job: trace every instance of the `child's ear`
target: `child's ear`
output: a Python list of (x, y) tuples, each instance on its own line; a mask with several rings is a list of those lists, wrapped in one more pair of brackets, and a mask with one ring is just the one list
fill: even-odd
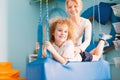
[(52, 34), (54, 37), (54, 32)]

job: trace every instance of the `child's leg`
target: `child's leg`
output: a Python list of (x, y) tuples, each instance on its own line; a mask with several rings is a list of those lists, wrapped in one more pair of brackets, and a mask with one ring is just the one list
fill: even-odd
[(91, 52), (84, 52), (81, 54), (80, 54), (82, 58), (82, 61), (98, 61), (101, 56), (101, 54), (102, 54), (105, 42), (104, 40), (100, 40), (100, 41), (97, 46), (98, 47), (94, 48)]
[(105, 40), (112, 38), (112, 36), (111, 35), (103, 34), (100, 41), (95, 49), (94, 49), (89, 53), (93, 54), (93, 58), (92, 61), (98, 61), (100, 58), (103, 52), (103, 48), (106, 46), (109, 46), (109, 43)]
[(89, 53), (91, 53), (92, 51), (93, 57), (92, 61), (98, 61), (100, 58), (103, 52), (103, 50), (105, 42), (104, 40), (100, 40), (100, 41), (96, 48)]
[(91, 50), (90, 53), (90, 54), (94, 55), (96, 48), (95, 48)]

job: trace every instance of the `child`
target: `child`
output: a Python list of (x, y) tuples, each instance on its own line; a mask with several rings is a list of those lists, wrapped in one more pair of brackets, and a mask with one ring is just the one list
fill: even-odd
[(53, 58), (60, 62), (60, 63), (65, 64), (68, 62), (66, 61), (80, 61), (82, 60), (80, 55), (79, 54), (75, 56), (74, 53), (74, 45), (73, 43), (75, 38), (74, 37), (74, 33), (73, 35), (74, 31), (74, 26), (71, 21), (70, 21), (67, 19), (55, 18), (57, 19), (53, 19), (50, 21), (52, 21), (50, 25), (50, 42), (45, 42), (44, 45), (46, 47), (43, 47), (43, 51), (45, 51), (46, 48), (51, 53), (53, 57)]
[(97, 47), (90, 52), (91, 53), (87, 52), (84, 52), (79, 54), (75, 54), (74, 39), (75, 41), (74, 32), (75, 34), (74, 30), (75, 32), (74, 28), (75, 28), (71, 21), (68, 19), (64, 19), (58, 18), (54, 20), (53, 19), (50, 25), (50, 42), (46, 42), (44, 43), (43, 52), (44, 58), (45, 56), (44, 54), (46, 50), (50, 51), (50, 52), (55, 60), (59, 61), (62, 64), (66, 64), (68, 60), (69, 61), (97, 61), (99, 60), (101, 56), (103, 51), (104, 45), (105, 44), (107, 39), (111, 38), (111, 36), (107, 35), (103, 35)]

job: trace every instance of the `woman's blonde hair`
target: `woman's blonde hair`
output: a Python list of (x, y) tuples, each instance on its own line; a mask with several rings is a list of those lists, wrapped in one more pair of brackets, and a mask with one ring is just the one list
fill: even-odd
[(67, 10), (68, 2), (70, 1), (74, 1), (79, 7), (80, 5), (81, 11), (83, 6), (83, 5), (81, 0), (66, 0), (65, 5), (66, 10)]
[(72, 40), (74, 42), (75, 41), (75, 37), (74, 32), (75, 34), (74, 30), (75, 32), (74, 27), (75, 29), (74, 25), (69, 19), (65, 18), (54, 18), (50, 20), (50, 41), (51, 43), (55, 42), (54, 35), (53, 34), (57, 26), (57, 24), (60, 24), (62, 28), (62, 25), (67, 25), (68, 27), (68, 35), (67, 40)]

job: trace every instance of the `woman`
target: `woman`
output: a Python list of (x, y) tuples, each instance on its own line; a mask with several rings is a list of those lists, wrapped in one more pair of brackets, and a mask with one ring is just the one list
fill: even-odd
[[(82, 17), (80, 17), (80, 13), (82, 9), (83, 5), (82, 7), (82, 1), (80, 0), (66, 0), (66, 11), (68, 12), (69, 16), (68, 18), (73, 22), (75, 23), (77, 27), (76, 28), (76, 44), (75, 42), (76, 49), (76, 53), (79, 53), (84, 52), (89, 45), (91, 40), (91, 35), (92, 31), (91, 26), (91, 22), (89, 20)], [(83, 34), (84, 36), (85, 34), (84, 40), (82, 43)]]
[[(76, 24), (76, 31), (75, 31), (76, 33), (75, 38), (76, 36), (75, 49), (75, 55), (79, 54), (79, 52), (82, 57), (83, 61), (97, 61), (100, 57), (100, 55), (98, 54), (102, 54), (103, 50), (104, 46), (103, 48), (104, 44), (101, 45), (100, 43), (104, 41), (99, 40), (101, 41), (99, 42), (98, 46), (96, 48), (89, 52), (85, 52), (86, 48), (89, 46), (91, 39), (92, 28), (91, 27), (91, 22), (87, 19), (84, 18), (80, 16), (80, 13), (82, 9), (83, 5), (82, 6), (82, 1), (80, 0), (66, 0), (66, 11), (67, 11), (69, 15), (68, 19), (69, 19)], [(113, 36), (109, 35), (106, 35), (104, 33), (101, 39), (103, 39), (106, 43), (105, 45), (109, 45), (108, 44), (106, 41), (106, 40), (111, 38)], [(83, 34), (84, 36), (84, 40), (82, 43)], [(95, 56), (98, 55), (99, 55), (99, 56)]]

